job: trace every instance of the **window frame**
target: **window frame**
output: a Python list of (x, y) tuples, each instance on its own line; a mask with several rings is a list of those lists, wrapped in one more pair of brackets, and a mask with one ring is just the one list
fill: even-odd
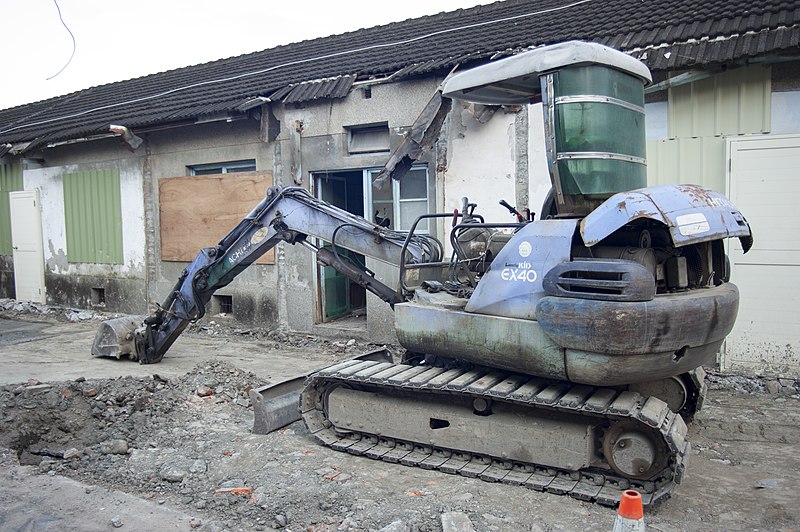
[[(383, 123), (367, 124), (353, 126), (346, 126), (347, 136), (347, 152), (351, 155), (357, 155), (379, 153), (387, 153), (391, 151), (391, 131), (390, 133), (388, 122)], [(371, 132), (369, 131), (379, 131), (386, 134), (386, 141), (385, 145), (363, 147), (359, 148), (353, 146), (354, 134)]]
[[(414, 220), (408, 220), (407, 225), (409, 229), (402, 229), (403, 223), (401, 212), (401, 203), (408, 202), (420, 202), (424, 199), (425, 203), (425, 212), (430, 213), (430, 173), (427, 164), (418, 164), (412, 166), (409, 172), (423, 170), (425, 173), (425, 198), (401, 198), (400, 195), (400, 190), (402, 178), (400, 180), (390, 179), (392, 188), (392, 225), (389, 229), (401, 231), (405, 231), (409, 230)], [(373, 189), (372, 185), (374, 178), (382, 169), (369, 169), (365, 170), (366, 176), (364, 180), (365, 188), (364, 195), (367, 205), (365, 205), (365, 212), (369, 214), (369, 219), (374, 222), (373, 215), (374, 217), (375, 204), (373, 198)], [(424, 230), (418, 227), (417, 232), (424, 234), (430, 234), (430, 225)]]
[(255, 159), (242, 160), (221, 162), (192, 165), (187, 166), (188, 175), (193, 176), (224, 174), (253, 171), (257, 171), (256, 163)]

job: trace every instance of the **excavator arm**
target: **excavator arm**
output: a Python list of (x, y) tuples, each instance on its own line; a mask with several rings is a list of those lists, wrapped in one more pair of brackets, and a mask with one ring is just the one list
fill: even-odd
[[(316, 254), (319, 263), (332, 267), (393, 306), (404, 300), (403, 294), (377, 280), (370, 271), (335, 252), (338, 246), (394, 265), (422, 263), (441, 260), (441, 245), (434, 238), (422, 235), (412, 236), (379, 226), (318, 199), (299, 187), (271, 187), (261, 202), (214, 247), (204, 248), (184, 270), (165, 300), (152, 314), (144, 318), (122, 318), (104, 322), (97, 333), (92, 350), (93, 356), (112, 356), (117, 358), (127, 355), (143, 364), (158, 363), (189, 323), (203, 317), (207, 305), (215, 291), (226, 286), (261, 256), (281, 242), (303, 245)], [(313, 245), (314, 238), (333, 244), (333, 250)]]

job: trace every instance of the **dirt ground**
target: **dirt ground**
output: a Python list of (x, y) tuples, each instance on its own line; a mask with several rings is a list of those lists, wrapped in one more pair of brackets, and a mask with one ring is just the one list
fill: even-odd
[[(4, 309), (0, 300), (0, 530), (235, 530), (336, 531), (377, 530), (388, 532), (421, 531), (611, 530), (616, 510), (565, 497), (352, 456), (319, 446), (300, 421), (269, 435), (251, 434), (253, 415), (247, 394), (250, 388), (339, 360), (374, 347), (362, 341), (332, 340), (238, 329), (217, 316), (184, 333), (160, 365), (149, 366), (88, 356), (97, 321), (95, 316), (57, 309)], [(647, 511), (644, 521), (651, 530), (800, 530), (800, 389), (797, 381), (711, 375), (707, 403), (690, 427), (691, 452), (686, 477), (670, 499)]]

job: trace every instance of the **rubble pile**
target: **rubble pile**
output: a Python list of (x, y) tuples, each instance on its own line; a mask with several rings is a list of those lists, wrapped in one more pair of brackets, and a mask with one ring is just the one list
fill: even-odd
[(121, 314), (109, 313), (91, 310), (82, 309), (66, 308), (62, 307), (4, 298), (0, 298), (0, 317), (17, 318), (23, 317), (26, 319), (41, 317), (74, 323), (79, 322), (95, 320), (105, 320), (122, 316)]
[(796, 399), (800, 399), (800, 379), (790, 378), (746, 376), (740, 375), (727, 375), (712, 371), (707, 371), (707, 380), (711, 389), (730, 389), (740, 393), (766, 393), (776, 395), (782, 395), (791, 396)]
[(399, 506), (389, 499), (378, 501), (350, 495), (351, 481), (356, 473), (339, 467), (338, 454), (319, 463), (318, 448), (301, 421), (268, 436), (250, 435), (253, 418), (249, 397), (250, 388), (267, 384), (255, 375), (219, 361), (199, 365), (182, 377), (167, 379), (156, 374), (149, 378), (79, 379), (68, 382), (41, 383), (33, 380), (23, 384), (0, 387), (0, 448), (14, 449), (21, 464), (36, 466), (42, 474), (63, 475), (93, 484), (125, 491), (205, 515), (203, 522), (225, 523), (232, 530), (344, 530), (379, 529), (394, 523), (398, 530), (437, 530), (441, 512), (421, 499), (422, 492), (414, 489), (415, 509)]

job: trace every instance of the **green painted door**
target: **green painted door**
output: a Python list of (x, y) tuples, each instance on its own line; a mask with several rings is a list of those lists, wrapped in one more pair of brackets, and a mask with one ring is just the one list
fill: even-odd
[[(350, 313), (352, 309), (350, 304), (349, 293), (350, 280), (332, 267), (323, 266), (321, 276), (323, 295), (323, 319), (327, 321)], [(347, 182), (343, 179), (339, 179), (334, 176), (320, 176), (317, 180), (319, 195), (321, 199), (341, 208), (346, 208), (346, 200)], [(348, 254), (348, 251), (337, 247), (337, 252), (341, 254)], [(330, 250), (334, 249), (332, 245), (326, 243), (325, 248)]]

